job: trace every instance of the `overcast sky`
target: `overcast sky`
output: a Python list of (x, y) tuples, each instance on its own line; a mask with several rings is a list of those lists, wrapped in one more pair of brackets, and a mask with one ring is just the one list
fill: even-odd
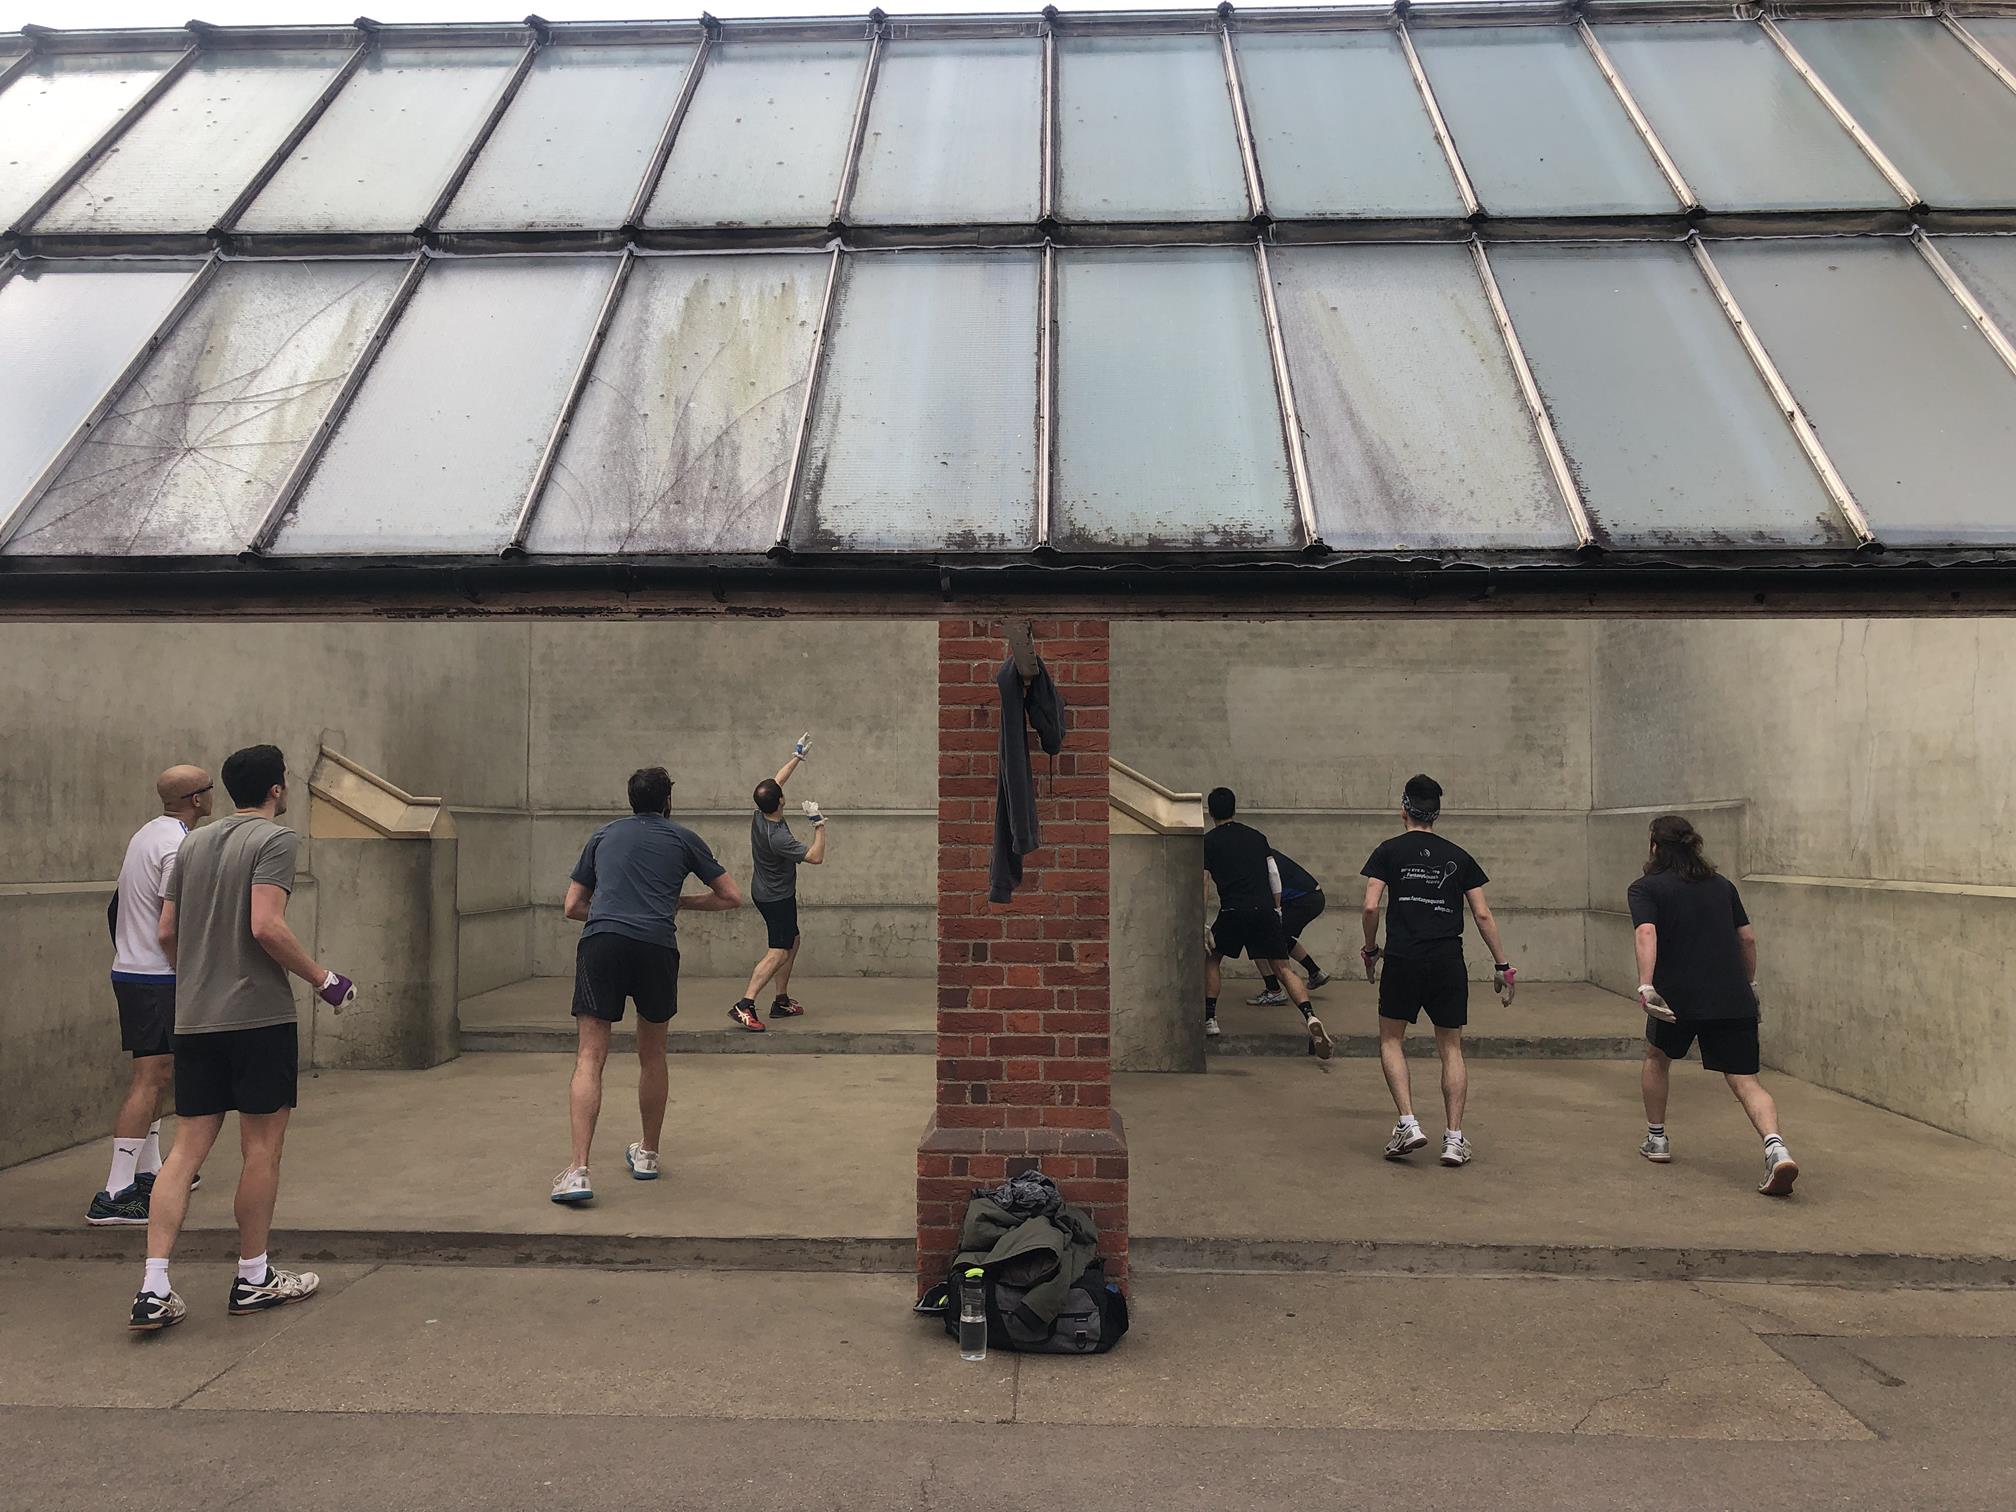
[[(691, 18), (704, 8), (721, 17), (866, 14), (867, 4), (854, 9), (833, 0), (663, 0), (541, 0), (513, 7), (509, 0), (0, 0), (0, 30), (17, 29), (24, 21), (68, 28), (93, 27), (178, 26), (192, 17), (219, 24), (346, 22), (361, 13), (385, 21), (514, 21), (531, 9), (550, 20)], [(1038, 12), (1043, 0), (923, 0), (910, 4), (898, 2), (883, 7), (893, 15), (965, 12)], [(1057, 0), (1063, 11), (1209, 7), (1193, 0), (1079, 0)], [(1268, 0), (1274, 7), (1314, 3), (1318, 0)]]

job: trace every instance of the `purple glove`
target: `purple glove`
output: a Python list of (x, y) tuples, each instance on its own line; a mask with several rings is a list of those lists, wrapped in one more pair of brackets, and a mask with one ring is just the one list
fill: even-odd
[(332, 1008), (340, 1009), (354, 1004), (357, 995), (353, 980), (331, 970), (317, 991), (318, 997)]

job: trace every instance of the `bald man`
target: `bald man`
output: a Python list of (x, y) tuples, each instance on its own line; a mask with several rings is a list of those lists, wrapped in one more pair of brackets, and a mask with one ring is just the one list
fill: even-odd
[(169, 881), (183, 838), (212, 813), (212, 782), (208, 773), (193, 765), (178, 765), (163, 771), (155, 786), (162, 813), (141, 827), (129, 840), (109, 916), (114, 946), (111, 980), (120, 1018), (122, 1048), (133, 1056), (131, 1080), (115, 1119), (112, 1160), (105, 1188), (90, 1203), (86, 1221), (93, 1226), (146, 1226), (152, 1189), (162, 1163), (159, 1114), (173, 1075), (172, 1039), (175, 1016), (175, 970), (158, 940), (158, 926)]

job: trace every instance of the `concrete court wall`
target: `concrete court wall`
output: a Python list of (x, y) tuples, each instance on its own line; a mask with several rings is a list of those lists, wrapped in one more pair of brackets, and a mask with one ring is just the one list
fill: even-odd
[[(306, 831), (307, 773), (323, 740), (412, 790), (456, 793), (497, 809), (524, 805), (524, 626), (194, 624), (158, 627), (123, 625), (9, 625), (0, 637), (0, 726), (9, 732), (8, 771), (0, 795), (0, 1165), (102, 1133), (126, 1074), (109, 987), (104, 911), (129, 833), (153, 814), (152, 781), (162, 766), (188, 759), (216, 769), (230, 749), (265, 739), (288, 753), (296, 803), (287, 821)], [(315, 846), (309, 842), (290, 918), (305, 939), (316, 940)], [(459, 846), (465, 876), (484, 877), (507, 870), (480, 833)], [(312, 1058), (317, 1023), (304, 1016)]]
[[(1359, 869), (1374, 846), (1399, 830), (1398, 795), (1407, 777), (1424, 770), (1445, 785), (1445, 834), (1474, 853), (1493, 880), (1487, 890), (1513, 959), (1530, 980), (1579, 981), (1586, 977), (1591, 688), (1595, 626), (1582, 621), (1120, 622), (1112, 628), (1114, 757), (1179, 791), (1234, 787), (1246, 818), (1325, 883), (1329, 907), (1304, 939), (1328, 970), (1353, 961), (1359, 944)], [(1473, 976), (1487, 978), (1489, 965), (1473, 936), (1467, 952)]]
[[(2016, 749), (2016, 621), (1776, 621), (1718, 620), (1601, 625), (1596, 641), (1594, 787), (1597, 810), (1638, 806), (1686, 810), (1713, 800), (1743, 800), (1738, 841), (1723, 810), (1710, 842), (1743, 876), (1744, 899), (1759, 932), (1766, 1060), (1784, 1069), (2006, 1150), (2016, 1149), (2016, 1018), (2009, 1003), (2016, 967), (2016, 816), (2010, 752)], [(1621, 897), (1642, 852), (1645, 813), (1607, 817), (1592, 817), (1592, 882), (1602, 912), (1591, 912), (1592, 976), (1629, 991), (1629, 928)], [(1621, 824), (1604, 858), (1593, 836)]]

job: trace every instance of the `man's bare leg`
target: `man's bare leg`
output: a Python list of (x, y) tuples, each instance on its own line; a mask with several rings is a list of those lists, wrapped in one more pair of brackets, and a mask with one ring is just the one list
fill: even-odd
[(219, 1137), (224, 1119), (222, 1114), (181, 1117), (177, 1137), (155, 1183), (150, 1205), (147, 1256), (165, 1263), (172, 1255), (187, 1212), (190, 1182)]
[(766, 984), (783, 968), (788, 981), (788, 964), (793, 952), (774, 948), (767, 950), (755, 966), (744, 995), (746, 1001), (755, 1002)]
[(1670, 1087), (1671, 1060), (1662, 1051), (1648, 1044), (1641, 1071), (1641, 1094), (1648, 1125), (1660, 1129), (1664, 1128)]
[(1756, 1076), (1728, 1074), (1725, 1079), (1760, 1136), (1767, 1138), (1780, 1134), (1774, 1100)]
[(578, 1027), (577, 1059), (570, 1084), (570, 1121), (573, 1145), (572, 1165), (577, 1168), (588, 1166), (590, 1150), (598, 1119), (602, 1098), (603, 1072), (610, 1046), (612, 1026), (608, 1021), (581, 1014), (576, 1020)]
[(115, 1118), (113, 1133), (115, 1138), (129, 1140), (145, 1140), (173, 1082), (173, 1055), (137, 1057), (133, 1062), (129, 1084)]
[(668, 1026), (640, 1019), (636, 1027), (636, 1047), (640, 1062), (639, 1101), (642, 1146), (646, 1151), (658, 1152), (669, 1095), (669, 1071), (667, 1053)]
[(784, 954), (784, 958), (777, 970), (771, 984), (774, 996), (788, 997), (790, 979), (799, 951), (801, 939), (794, 939), (792, 946)]
[(1404, 1048), (1404, 1038), (1407, 1026), (1404, 1020), (1381, 1018), (1379, 1022), (1381, 1069), (1401, 1122), (1415, 1116), (1411, 1100), (1411, 1079)]
[(1467, 1099), (1467, 1066), (1463, 1055), (1461, 1030), (1436, 1028), (1434, 1032), (1441, 1065), (1441, 1085), (1447, 1121), (1446, 1129), (1460, 1133)]
[[(291, 1110), (283, 1108), (271, 1114), (239, 1115), (243, 1167), (238, 1185), (234, 1210), (239, 1230), (241, 1258), (249, 1259), (266, 1253), (276, 1201), (283, 1144)], [(179, 1137), (175, 1149), (178, 1155), (182, 1141)]]

